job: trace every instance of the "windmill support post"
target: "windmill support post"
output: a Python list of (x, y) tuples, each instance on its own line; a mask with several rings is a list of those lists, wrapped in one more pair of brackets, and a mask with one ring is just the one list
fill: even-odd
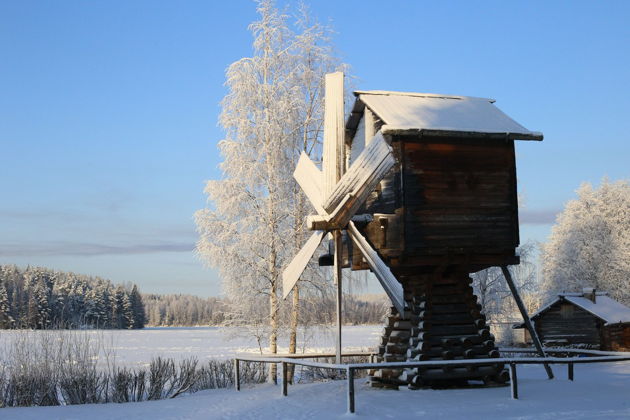
[(288, 393), (288, 366), (286, 362), (282, 362), (282, 395), (287, 397)]
[(355, 408), (354, 375), (354, 371), (351, 367), (347, 367), (346, 370), (348, 384), (347, 385), (347, 390), (348, 394), (347, 397), (348, 413), (355, 413)]
[[(531, 336), (534, 344), (540, 356), (544, 358), (546, 355), (542, 347), (542, 345), (536, 332), (532, 324), (524, 304), (513, 281), (511, 274), (507, 266), (503, 265), (501, 269), (513, 297), (523, 318), (525, 325)], [(554, 375), (552, 370), (548, 363), (543, 365), (547, 373), (549, 379), (553, 379)]]
[(511, 387), (511, 395), (512, 399), (518, 399), (518, 386), (517, 377), (516, 364), (514, 363), (510, 363), (509, 366), (510, 385)]
[(337, 325), (336, 338), (336, 363), (341, 364), (342, 338), (342, 260), (342, 239), (341, 232), (337, 230), (333, 232), (335, 242), (334, 249), (334, 279), (336, 287), (336, 321)]

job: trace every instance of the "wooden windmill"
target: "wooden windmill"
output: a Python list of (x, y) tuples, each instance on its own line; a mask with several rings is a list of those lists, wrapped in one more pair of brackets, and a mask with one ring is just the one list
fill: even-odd
[[(378, 360), (388, 362), (460, 359), (488, 359), (488, 365), (457, 368), (395, 370), (383, 369), (372, 372), (371, 382), (374, 386), (397, 387), (406, 384), (412, 387), (463, 384), (471, 380), (482, 380), (486, 383), (502, 383), (508, 379), (504, 367), (491, 361), (500, 355), (472, 287), (470, 274), (489, 267), (500, 267), (540, 355), (544, 353), (506, 266), (520, 263), (516, 251), (519, 241), (514, 140), (542, 140), (542, 134), (527, 130), (494, 106), (494, 100), (461, 96), (379, 91), (355, 91), (356, 102), (344, 126), (343, 101), (343, 74), (335, 73), (326, 76), (325, 121), (322, 172), (303, 154), (293, 174), (318, 213), (307, 218), (307, 225), (314, 233), (283, 272), (284, 294), (288, 295), (326, 234), (332, 232), (334, 239), (334, 270), (338, 291), (338, 322), (340, 326), (342, 248), (342, 232), (346, 231), (353, 244), (345, 249), (352, 270), (371, 269), (393, 303), (378, 349)], [(341, 341), (338, 333), (337, 357), (340, 357)], [(546, 366), (550, 379), (552, 371)]]
[[(325, 96), (325, 116), (322, 172), (319, 170), (306, 154), (302, 153), (295, 171), (294, 176), (318, 214), (307, 218), (308, 227), (315, 231), (284, 271), (283, 276), (284, 299), (288, 296), (327, 233), (332, 232), (334, 239), (334, 272), (337, 289), (337, 307), (338, 329), (341, 323), (341, 263), (342, 243), (341, 230), (346, 230), (367, 263), (383, 286), (386, 292), (399, 312), (404, 313), (403, 289), (386, 265), (358, 230), (352, 219), (367, 197), (396, 163), (391, 148), (380, 133), (377, 133), (351, 166), (346, 170), (343, 73), (339, 72), (326, 75)], [(339, 329), (337, 345), (337, 361), (340, 362), (341, 345)]]

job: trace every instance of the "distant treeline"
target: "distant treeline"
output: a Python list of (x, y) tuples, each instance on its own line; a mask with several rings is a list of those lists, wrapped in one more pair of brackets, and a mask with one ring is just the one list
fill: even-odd
[(28, 267), (22, 270), (13, 265), (0, 265), (0, 328), (30, 328), (35, 329), (58, 328), (109, 328), (120, 329), (143, 328), (145, 324), (145, 313), (141, 296), (136, 285), (115, 285), (104, 279), (67, 272), (62, 272), (40, 267)]
[[(380, 324), (382, 323), (391, 305), (387, 297), (384, 295), (379, 299), (374, 299), (367, 301), (358, 298), (350, 294), (344, 294), (343, 298), (342, 317), (343, 323), (347, 325)], [(310, 296), (301, 298), (301, 305), (300, 318), (302, 326), (319, 325), (328, 325), (336, 323), (336, 297), (330, 296)], [(288, 320), (288, 315), (284, 317)]]
[(201, 298), (197, 296), (176, 294), (163, 295), (153, 294), (143, 294), (142, 298), (145, 306), (147, 325), (152, 326), (188, 326), (211, 325), (221, 325), (225, 319), (225, 306), (224, 301), (219, 298), (212, 297), (208, 298)]
[[(153, 326), (179, 326), (222, 325), (230, 317), (226, 312), (229, 305), (225, 299), (216, 297), (203, 298), (190, 295), (176, 295), (140, 294), (135, 284), (115, 285), (108, 280), (89, 276), (37, 267), (19, 268), (13, 265), (0, 265), (0, 329), (19, 328), (43, 329), (50, 328), (90, 328), (121, 329), (142, 328), (146, 325)], [(382, 322), (388, 304), (384, 301), (365, 302), (349, 295), (344, 298), (343, 322), (347, 324), (373, 324)], [(304, 299), (300, 316), (304, 325), (329, 324), (334, 322), (336, 312), (334, 298), (319, 298)]]
[[(227, 300), (217, 297), (201, 298), (196, 296), (175, 294), (166, 295), (150, 294), (143, 294), (142, 298), (145, 306), (147, 323), (148, 326), (191, 326), (206, 325), (219, 326), (231, 317), (226, 312), (229, 306)], [(388, 307), (385, 296), (382, 300), (367, 302), (348, 295), (344, 297), (344, 308), (343, 321), (347, 324), (376, 324), (381, 323)], [(300, 315), (304, 325), (330, 324), (335, 322), (336, 316), (336, 305), (334, 299), (318, 298), (306, 299)]]

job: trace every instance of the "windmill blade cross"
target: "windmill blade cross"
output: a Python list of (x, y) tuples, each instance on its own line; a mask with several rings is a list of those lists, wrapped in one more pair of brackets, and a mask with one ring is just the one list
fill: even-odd
[(387, 265), (382, 260), (374, 249), (370, 245), (365, 238), (358, 230), (351, 220), (348, 224), (348, 232), (351, 238), (363, 255), (368, 264), (383, 287), (388, 296), (398, 311), (401, 317), (405, 318), (405, 307), (403, 289), (402, 285), (391, 272)]
[(379, 132), (369, 146), (360, 155), (357, 160), (339, 182), (326, 202), (323, 206), (324, 213), (317, 216), (309, 216), (308, 225), (310, 229), (334, 230), (344, 228), (377, 185), (396, 163), (391, 148)]
[(302, 152), (293, 175), (296, 180), (307, 197), (319, 215), (327, 215), (321, 205), (322, 201), (322, 173), (312, 161), (305, 152)]
[(344, 173), (345, 165), (345, 142), (344, 136), (345, 132), (344, 109), (344, 74), (340, 72), (326, 74), (325, 79), (324, 114), (324, 134), (322, 155), (323, 188), (324, 196), (328, 196)]
[(282, 274), (283, 280), (283, 299), (285, 299), (291, 291), (299, 279), (322, 240), (326, 232), (322, 231), (315, 231), (285, 269)]
[(391, 148), (387, 143), (380, 131), (358, 157), (356, 161), (342, 177), (322, 206), (330, 215), (333, 211), (348, 194), (353, 194), (360, 203), (359, 205), (376, 186), (396, 162)]

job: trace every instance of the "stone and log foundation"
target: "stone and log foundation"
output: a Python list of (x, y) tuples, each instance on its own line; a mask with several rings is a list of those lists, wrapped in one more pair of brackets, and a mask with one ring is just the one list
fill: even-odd
[(467, 273), (435, 274), (412, 274), (394, 273), (404, 286), (405, 300), (409, 309), (406, 319), (402, 319), (395, 308), (391, 307), (378, 349), (377, 362), (392, 362), (473, 359), (488, 359), (489, 364), (464, 367), (418, 368), (408, 369), (380, 369), (369, 371), (370, 386), (397, 389), (400, 385), (414, 389), (427, 387), (436, 388), (469, 386), (469, 381), (482, 381), (485, 386), (505, 384), (510, 378), (507, 371), (501, 363), (492, 363), (492, 359), (499, 357), (494, 337), (490, 332), (484, 315), (471, 286), (472, 280)]

